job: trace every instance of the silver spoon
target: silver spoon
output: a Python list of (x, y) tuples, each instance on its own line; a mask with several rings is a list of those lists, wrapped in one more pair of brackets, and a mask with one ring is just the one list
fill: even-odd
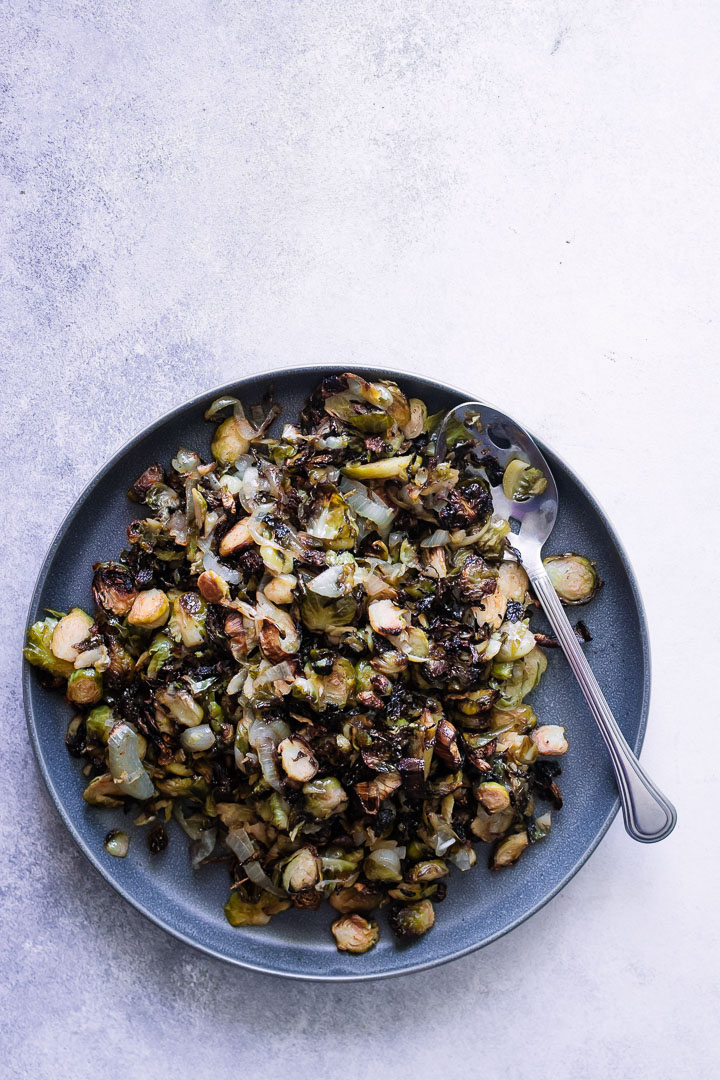
[(489, 475), (495, 511), (510, 521), (513, 528), (512, 545), (519, 553), (535, 594), (552, 626), (596, 721), (610, 755), (619, 790), (626, 831), (636, 840), (647, 843), (656, 842), (668, 836), (675, 826), (677, 814), (673, 806), (648, 777), (623, 735), (584, 655), (542, 561), (542, 547), (552, 531), (557, 517), (558, 497), (557, 487), (547, 462), (530, 435), (510, 417), (484, 402), (467, 401), (451, 409), (440, 426), (437, 439), (437, 457), (442, 462), (447, 452), (446, 435), (447, 424), (452, 417), (457, 417), (487, 451), (496, 458), (503, 470), (512, 459), (520, 458), (541, 471), (548, 483), (544, 491), (523, 501), (510, 500), (504, 493), (502, 484), (493, 483)]

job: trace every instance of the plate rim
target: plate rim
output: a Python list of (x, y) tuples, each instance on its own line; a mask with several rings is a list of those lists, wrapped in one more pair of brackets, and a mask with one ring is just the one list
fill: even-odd
[[(495, 942), (532, 917), (560, 893), (590, 858), (606, 834), (621, 807), (618, 795), (593, 841), (561, 880), (538, 902), (507, 925), (479, 941), (445, 955), (390, 971), (352, 974), (311, 974), (263, 965), (228, 955), (193, 939), (181, 930), (168, 924), (160, 914), (151, 910), (116, 880), (79, 833), (56, 788), (42, 754), (32, 699), (32, 666), (23, 658), (22, 687), (27, 730), (39, 770), (55, 807), (76, 845), (92, 866), (119, 895), (137, 911), (177, 940), (215, 959), (244, 970), (306, 982), (362, 982), (403, 976), (437, 967), (468, 955)], [(220, 396), (250, 380), (281, 378), (283, 374), (316, 373), (343, 373), (349, 370), (376, 376), (379, 372), (397, 379), (414, 378), (438, 389), (462, 395), (467, 392), (452, 384), (417, 373), (381, 365), (351, 364), (310, 364), (292, 365), (253, 372), (197, 394), (152, 420), (122, 445), (97, 471), (86, 484), (60, 522), (39, 569), (28, 608), (23, 643), (37, 614), (39, 598), (46, 581), (51, 563), (66, 534), (87, 498), (114, 466), (140, 442), (162, 425), (211, 396)], [(639, 725), (633, 748), (639, 757), (646, 735), (651, 693), (651, 658), (649, 633), (645, 609), (633, 567), (610, 519), (594, 495), (559, 454), (543, 440), (536, 439), (542, 450), (548, 450), (567, 472), (599, 516), (625, 568), (638, 616), (643, 664), (643, 681)]]

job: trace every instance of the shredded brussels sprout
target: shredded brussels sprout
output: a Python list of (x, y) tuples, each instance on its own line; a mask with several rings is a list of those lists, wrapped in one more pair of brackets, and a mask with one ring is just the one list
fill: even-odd
[[(387, 380), (372, 382), (350, 373), (330, 376), (318, 386), (298, 419), (270, 436), (276, 406), (245, 409), (236, 397), (220, 397), (205, 413), (215, 427), (207, 462), (191, 449), (180, 449), (168, 468), (152, 463), (132, 485), (128, 496), (146, 512), (128, 527), (128, 547), (113, 561), (94, 564), (92, 582), (95, 611), (51, 612), (28, 631), (25, 655), (45, 684), (63, 690), (74, 711), (65, 736), (69, 752), (85, 761), (84, 801), (91, 806), (132, 809), (138, 827), (150, 826), (149, 847), (158, 852), (169, 842), (164, 826), (173, 816), (189, 838), (191, 867), (223, 860), (231, 875), (225, 914), (232, 926), (259, 927), (287, 908), (314, 909), (326, 900), (339, 915), (331, 927), (338, 949), (361, 954), (377, 942), (380, 930), (368, 914), (387, 906), (391, 930), (408, 942), (431, 929), (451, 873), (473, 868), (476, 842), (491, 843), (490, 866), (508, 867), (552, 829), (548, 809), (562, 806), (556, 759), (569, 749), (564, 725), (541, 723), (524, 699), (538, 684), (548, 663), (530, 624), (534, 604), (527, 575), (511, 546), (510, 524), (494, 514), (490, 484), (503, 472), (461, 424), (450, 430), (448, 460), (438, 463), (433, 451), (440, 416)], [(565, 603), (586, 603), (600, 584), (594, 564), (574, 553), (545, 560), (554, 584)], [(545, 479), (518, 459), (504, 473), (505, 492), (520, 500), (542, 490)], [(105, 839), (108, 854), (125, 858), (130, 839), (115, 829)]]

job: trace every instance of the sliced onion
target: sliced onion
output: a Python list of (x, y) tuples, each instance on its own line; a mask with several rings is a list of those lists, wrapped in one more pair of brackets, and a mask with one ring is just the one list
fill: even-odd
[(244, 684), (247, 674), (247, 668), (243, 667), (233, 676), (228, 685), (226, 691), (228, 695), (234, 695), (240, 693)]
[(377, 495), (360, 482), (343, 477), (340, 482), (340, 488), (348, 505), (358, 514), (376, 524), (379, 530), (383, 531), (388, 530), (397, 512), (389, 506)]
[(266, 670), (254, 680), (254, 686), (258, 688), (275, 681), (280, 680), (290, 680), (294, 679), (294, 670), (289, 662), (285, 661), (270, 667)]
[(435, 852), (436, 855), (440, 856), (456, 842), (460, 840), (459, 836), (457, 835), (447, 822), (435, 813), (428, 813), (428, 819), (433, 831), (433, 835), (429, 837), (428, 842)]
[(228, 407), (233, 406), (240, 405), (239, 399), (231, 396), (224, 396), (214, 400), (204, 414), (205, 420), (210, 420), (218, 413)]
[(442, 529), (437, 529), (431, 536), (427, 537), (421, 541), (420, 546), (422, 548), (431, 548), (443, 546), (449, 543), (451, 538), (449, 531)]
[(139, 742), (138, 735), (127, 723), (121, 722), (114, 726), (108, 739), (108, 766), (118, 791), (122, 794), (142, 800), (152, 797), (155, 793), (155, 788), (139, 757)]
[(228, 584), (237, 584), (242, 581), (242, 577), (241, 573), (226, 566), (218, 560), (218, 559), (211, 551), (207, 551), (204, 555), (203, 560), (204, 569), (213, 572)]
[(339, 563), (323, 571), (308, 583), (308, 589), (318, 595), (329, 598), (336, 598), (341, 596), (345, 591), (342, 583), (344, 579), (349, 577), (349, 563)]
[(244, 864), (243, 868), (252, 882), (273, 895), (279, 897), (284, 897), (288, 894), (277, 888), (265, 872), (259, 862), (252, 860)]
[(260, 720), (254, 720), (250, 727), (248, 734), (249, 743), (256, 751), (264, 778), (276, 791), (282, 792), (283, 788), (276, 762), (276, 747), (277, 743), (272, 730), (268, 724)]
[(199, 836), (190, 846), (190, 860), (192, 869), (198, 869), (201, 865), (213, 852), (215, 847), (217, 836), (217, 830), (215, 826), (202, 831)]

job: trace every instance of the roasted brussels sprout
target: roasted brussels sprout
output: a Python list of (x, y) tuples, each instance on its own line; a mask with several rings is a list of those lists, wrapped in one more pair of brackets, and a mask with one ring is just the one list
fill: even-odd
[(425, 899), (403, 906), (396, 906), (391, 912), (389, 918), (391, 929), (400, 939), (420, 937), (431, 929), (435, 921), (435, 914), (433, 906), (430, 900)]
[(527, 830), (522, 830), (509, 836), (500, 842), (495, 849), (492, 857), (491, 868), (495, 870), (515, 864), (529, 844), (529, 840)]
[(165, 624), (170, 616), (170, 605), (167, 596), (164, 591), (157, 589), (151, 589), (139, 593), (135, 599), (127, 617), (129, 624), (140, 629), (149, 630), (156, 629)]
[(348, 803), (348, 796), (339, 781), (334, 777), (328, 777), (320, 779), (313, 780), (303, 785), (304, 803), (307, 812), (317, 818), (326, 819), (343, 811)]
[(302, 783), (307, 783), (314, 777), (318, 770), (318, 763), (313, 753), (305, 741), (299, 737), (284, 739), (278, 747), (282, 766), (289, 779)]
[(570, 747), (565, 736), (565, 728), (561, 725), (542, 725), (534, 730), (530, 737), (537, 747), (539, 753), (543, 755), (553, 755), (557, 756), (564, 755)]
[(52, 642), (54, 631), (58, 624), (58, 619), (49, 615), (45, 620), (37, 622), (31, 626), (28, 632), (27, 641), (23, 654), (29, 663), (44, 670), (54, 676), (68, 679), (74, 670), (74, 663), (57, 657), (52, 650)]
[(300, 849), (294, 853), (286, 864), (283, 872), (282, 881), (284, 889), (289, 893), (299, 893), (312, 888), (320, 881), (322, 870), (322, 863), (314, 849), (308, 846)]
[(338, 950), (359, 954), (366, 952), (379, 941), (379, 930), (377, 924), (358, 914), (346, 914), (332, 924), (332, 932), (335, 938)]
[(358, 882), (353, 885), (338, 889), (331, 894), (329, 901), (331, 906), (342, 913), (369, 912), (374, 910), (383, 902), (384, 894), (380, 886)]
[(232, 415), (217, 426), (211, 449), (216, 460), (222, 464), (231, 465), (248, 452), (250, 444), (244, 433), (244, 428), (241, 421)]
[(126, 857), (129, 849), (130, 842), (130, 838), (124, 831), (115, 829), (110, 831), (106, 837), (103, 845), (106, 852), (113, 857), (122, 858)]
[(551, 555), (542, 560), (554, 589), (564, 604), (571, 605), (582, 605), (593, 599), (602, 584), (596, 569), (596, 564), (576, 553), (568, 553), (561, 555)]
[(69, 613), (61, 618), (53, 630), (51, 644), (52, 653), (58, 659), (76, 663), (80, 656), (81, 650), (78, 646), (82, 646), (89, 636), (93, 623), (93, 618), (79, 608), (73, 608)]

